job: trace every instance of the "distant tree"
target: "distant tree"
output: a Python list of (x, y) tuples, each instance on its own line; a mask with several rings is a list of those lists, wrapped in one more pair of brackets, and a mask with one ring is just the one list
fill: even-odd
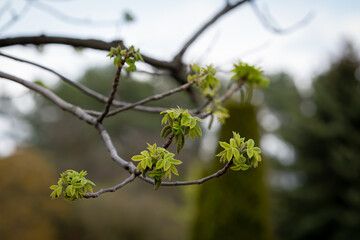
[[(359, 76), (360, 62), (352, 45), (347, 43), (341, 55), (334, 60), (328, 70), (314, 79), (313, 86), (313, 94), (309, 97), (301, 97), (294, 87), (290, 88), (291, 83), (284, 75), (272, 78), (273, 84), (265, 98), (268, 107), (278, 116), (282, 123), (278, 135), (293, 146), (295, 151), (295, 162), (289, 167), (285, 167), (279, 170), (296, 177), (297, 181), (295, 185), (290, 188), (278, 189), (276, 209), (277, 231), (281, 239), (357, 239), (360, 234), (359, 226), (360, 222), (360, 163), (359, 159), (360, 151), (360, 81)], [(279, 95), (290, 90), (285, 101), (280, 101)]]
[[(192, 239), (259, 239), (257, 240), (273, 239), (270, 221), (269, 195), (265, 181), (266, 175), (265, 165), (263, 164), (255, 171), (251, 170), (243, 174), (230, 174), (225, 178), (201, 186), (198, 195), (193, 231)], [(230, 112), (231, 116), (223, 126), (220, 132), (220, 140), (231, 138), (231, 129), (240, 132), (258, 142), (260, 138), (259, 133), (259, 128), (256, 119), (256, 107), (249, 104), (241, 105), (235, 102), (231, 102), (233, 103), (226, 105)], [(219, 163), (213, 161), (210, 172), (218, 168)], [(233, 206), (230, 208), (225, 206)]]

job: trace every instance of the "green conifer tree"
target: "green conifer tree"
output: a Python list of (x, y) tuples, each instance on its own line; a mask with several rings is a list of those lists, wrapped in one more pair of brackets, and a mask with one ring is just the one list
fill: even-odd
[[(360, 99), (360, 82), (359, 76), (360, 62), (352, 47), (348, 44), (340, 57), (333, 62), (329, 70), (315, 79), (313, 85), (313, 95), (301, 103), (296, 95), (282, 102), (274, 100), (285, 91), (283, 84), (279, 84), (277, 89), (270, 90), (271, 94), (267, 94), (266, 101), (270, 107), (276, 109), (276, 113), (282, 121), (282, 126), (279, 131), (280, 137), (293, 145), (295, 150), (295, 163), (284, 170), (291, 173), (297, 180), (297, 187), (280, 191), (278, 198), (280, 208), (277, 212), (277, 229), (279, 236), (283, 239), (357, 239), (360, 235)], [(315, 112), (313, 116), (309, 115), (309, 102)], [(286, 119), (294, 119), (294, 121), (286, 121)], [(287, 107), (292, 103), (292, 108)]]
[[(192, 238), (197, 240), (204, 239), (220, 239), (224, 240), (229, 239), (272, 239), (271, 230), (269, 223), (268, 194), (265, 182), (265, 165), (263, 161), (257, 169), (253, 169), (242, 172), (231, 172), (225, 177), (201, 186), (197, 203), (197, 211), (194, 223)], [(251, 138), (258, 144), (259, 138), (255, 107), (250, 105), (241, 105), (233, 103), (227, 106), (230, 112), (230, 117), (222, 127), (219, 141), (227, 140), (232, 137), (232, 131), (239, 132), (242, 137)], [(210, 171), (212, 172), (222, 167), (217, 158), (212, 164)], [(217, 152), (221, 151), (218, 148)]]

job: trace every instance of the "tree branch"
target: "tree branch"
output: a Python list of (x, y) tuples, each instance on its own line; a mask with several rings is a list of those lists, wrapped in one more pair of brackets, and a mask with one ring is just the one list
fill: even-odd
[[(38, 67), (51, 73), (52, 73), (57, 76), (66, 83), (76, 88), (85, 94), (96, 99), (97, 100), (104, 103), (108, 102), (108, 97), (105, 96), (85, 86), (70, 79), (59, 73), (54, 70), (37, 63), (27, 60), (22, 59), (17, 57), (11, 56), (7, 54), (0, 52), (0, 56), (1, 56), (14, 60), (32, 65)], [(167, 110), (167, 108), (156, 107), (144, 106), (139, 106), (141, 105), (133, 107), (135, 110), (142, 111), (146, 112), (159, 113), (165, 110)], [(112, 102), (112, 105), (120, 107), (130, 105), (130, 103), (119, 101), (114, 99)], [(88, 114), (93, 115), (99, 116), (101, 113), (96, 111), (89, 110), (85, 110)]]
[(123, 65), (123, 63), (121, 63), (120, 67), (119, 65), (116, 72), (114, 82), (113, 80), (112, 90), (107, 101), (103, 112), (98, 118), (97, 120), (100, 124), (107, 115), (114, 99), (115, 95), (116, 94), (119, 81), (122, 67)]
[(311, 12), (307, 14), (304, 18), (287, 28), (282, 28), (278, 26), (277, 25), (273, 19), (269, 12), (267, 17), (258, 7), (255, 2), (256, 1), (252, 1), (251, 4), (252, 7), (254, 12), (257, 16), (260, 21), (265, 27), (274, 32), (278, 34), (284, 34), (289, 33), (296, 30), (301, 27), (306, 25), (313, 19), (315, 15)]
[(99, 190), (98, 192), (91, 193), (87, 193), (82, 197), (87, 198), (94, 198), (98, 197), (102, 194), (109, 192), (114, 192), (119, 189), (123, 187), (129, 183), (135, 180), (137, 174), (133, 173), (131, 175), (119, 184), (113, 187), (108, 188)]
[[(76, 88), (86, 94), (102, 102), (106, 103), (109, 99), (107, 97), (83, 85), (71, 80), (68, 78), (59, 73), (54, 70), (34, 62), (26, 60), (6, 54), (0, 52), (0, 56), (1, 56), (14, 60), (32, 65), (52, 73), (68, 84)], [(117, 102), (113, 102), (114, 106), (115, 105), (121, 106), (124, 103)]]
[[(219, 100), (223, 103), (233, 95), (235, 91), (237, 91), (244, 83), (245, 82), (241, 81), (232, 86), (225, 94), (220, 97), (219, 96)], [(193, 110), (192, 113), (196, 114), (196, 115), (202, 119), (206, 118), (213, 113), (210, 112), (206, 113), (202, 113), (202, 112), (205, 108), (207, 106), (212, 102), (208, 100), (205, 104), (198, 109)]]
[[(197, 180), (187, 181), (183, 181), (167, 182), (163, 182), (162, 181), (161, 186), (175, 186), (194, 185), (202, 184), (205, 182), (214, 178), (220, 177), (226, 173), (231, 166), (232, 165), (232, 161), (231, 161), (227, 163), (223, 168), (212, 174), (203, 178)], [(155, 183), (153, 179), (146, 177), (141, 176), (143, 175), (139, 175), (139, 178), (149, 183), (154, 185)]]
[(42, 95), (64, 110), (71, 113), (80, 119), (83, 120), (92, 125), (96, 125), (96, 119), (88, 114), (81, 108), (78, 106), (76, 106), (65, 101), (59, 97), (51, 91), (50, 90), (39, 85), (22, 79), (12, 75), (0, 71), (0, 78), (2, 78), (16, 82)]
[(172, 132), (165, 143), (163, 144), (162, 148), (167, 149), (170, 145), (175, 135), (174, 136), (174, 132)]
[(119, 108), (109, 112), (107, 115), (108, 116), (112, 116), (118, 113), (135, 107), (139, 105), (141, 105), (147, 103), (151, 101), (158, 100), (184, 90), (188, 88), (194, 84), (198, 79), (199, 78), (197, 78), (176, 88), (175, 88), (163, 93), (154, 95), (147, 98), (143, 99), (139, 101)]
[(221, 17), (230, 11), (244, 3), (250, 0), (242, 0), (244, 1), (240, 1), (232, 5), (228, 3), (225, 6), (222, 10), (221, 10), (207, 22), (187, 41), (178, 53), (173, 59), (174, 62), (178, 61), (182, 61), (181, 60), (183, 56), (186, 51), (195, 40), (208, 28), (213, 24)]
[[(126, 48), (122, 40), (116, 40), (109, 42), (93, 39), (84, 39), (65, 37), (51, 36), (42, 35), (38, 36), (34, 36), (20, 37), (8, 38), (0, 39), (0, 47), (4, 47), (18, 45), (25, 45), (29, 44), (38, 46), (45, 44), (61, 44), (70, 46), (74, 47), (95, 49), (96, 50), (109, 51), (111, 47), (117, 47), (119, 44), (122, 49)], [(166, 61), (158, 60), (148, 56), (141, 54), (145, 62), (157, 68), (171, 70), (175, 68), (173, 63)]]
[[(4, 32), (5, 30), (9, 28), (13, 25), (22, 17), (26, 15), (26, 14), (29, 10), (31, 6), (32, 5), (28, 2), (26, 2), (25, 6), (17, 13), (15, 13), (15, 12), (10, 15), (12, 15), (10, 19), (2, 26), (0, 28), (0, 34)], [(0, 11), (0, 16), (3, 16), (5, 11), (10, 7), (10, 2), (12, 1), (8, 1)], [(11, 8), (10, 10), (12, 10)]]
[(236, 83), (223, 95), (218, 99), (223, 103), (224, 102), (231, 97), (234, 93), (236, 91), (243, 86), (244, 82), (242, 81), (240, 81)]
[(201, 113), (201, 112), (205, 110), (205, 109), (212, 101), (213, 100), (209, 98), (203, 103), (204, 104), (196, 109), (189, 110), (189, 113), (192, 115), (197, 115)]
[(112, 159), (116, 162), (120, 164), (123, 168), (131, 173), (137, 173), (136, 168), (132, 162), (129, 162), (123, 159), (118, 155), (117, 151), (114, 146), (110, 137), (110, 136), (106, 130), (101, 123), (99, 123), (95, 125), (100, 134), (102, 139), (104, 142), (106, 147), (109, 152)]

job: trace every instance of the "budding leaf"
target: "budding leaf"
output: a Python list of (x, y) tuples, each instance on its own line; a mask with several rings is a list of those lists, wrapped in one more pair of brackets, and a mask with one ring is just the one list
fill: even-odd
[(50, 194), (50, 195), (52, 199), (57, 198), (61, 195), (62, 191), (63, 192), (63, 196), (65, 200), (69, 201), (73, 201), (80, 198), (83, 198), (83, 196), (87, 191), (88, 190), (92, 193), (92, 189), (91, 185), (96, 185), (90, 180), (85, 178), (85, 175), (87, 175), (87, 171), (82, 171), (79, 173), (73, 170), (68, 170), (60, 174), (60, 177), (57, 185), (53, 185), (49, 188), (54, 191)]

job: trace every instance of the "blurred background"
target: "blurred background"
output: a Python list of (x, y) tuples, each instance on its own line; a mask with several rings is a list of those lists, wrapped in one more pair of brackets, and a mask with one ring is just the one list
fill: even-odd
[[(227, 105), (231, 116), (224, 125), (216, 124), (212, 130), (207, 130), (207, 122), (203, 126), (204, 138), (187, 143), (178, 158), (184, 162), (179, 169), (181, 180), (197, 179), (214, 172), (222, 166), (214, 156), (218, 151), (217, 140), (228, 141), (233, 129), (246, 138), (252, 138), (263, 149), (263, 160), (258, 168), (242, 172), (230, 172), (218, 179), (212, 180), (200, 186), (162, 187), (155, 193), (152, 186), (138, 180), (114, 193), (104, 194), (95, 199), (87, 199), (70, 203), (60, 200), (51, 200), (49, 186), (56, 183), (60, 172), (69, 169), (89, 171), (88, 177), (97, 184), (96, 190), (116, 185), (129, 174), (111, 160), (105, 147), (92, 127), (64, 112), (42, 97), (15, 83), (0, 78), (0, 220), (0, 239), (243, 239), (358, 239), (360, 235), (360, 97), (360, 13), (360, 2), (355, 0), (341, 1), (274, 1), (257, 0), (255, 7), (247, 3), (227, 14), (200, 36), (185, 55), (185, 63), (212, 64), (218, 68), (221, 80), (226, 84), (233, 61), (241, 60), (261, 67), (271, 83), (265, 91), (255, 90), (246, 103), (239, 101), (237, 94)], [(94, 38), (107, 41), (122, 39), (128, 45), (134, 44), (144, 54), (169, 61), (193, 33), (225, 5), (225, 1), (208, 0), (158, 1), (26, 0), (0, 1), (0, 39), (41, 34), (82, 38)], [(0, 48), (0, 52), (39, 63), (104, 94), (108, 95), (115, 70), (104, 51), (80, 49), (59, 45), (40, 46), (13, 46)], [(121, 157), (127, 159), (143, 150), (148, 142), (162, 144), (160, 136), (160, 115), (129, 111), (105, 121)], [(0, 56), (0, 70), (31, 81), (39, 80), (64, 99), (88, 109), (102, 109), (103, 104), (79, 93), (48, 72)], [(122, 75), (117, 97), (124, 101), (132, 102), (175, 87), (179, 84), (170, 77), (154, 74), (154, 69), (145, 64), (139, 64), (140, 73)], [(151, 104), (157, 106), (174, 107), (180, 103), (184, 109), (198, 106), (187, 92), (183, 92)]]

